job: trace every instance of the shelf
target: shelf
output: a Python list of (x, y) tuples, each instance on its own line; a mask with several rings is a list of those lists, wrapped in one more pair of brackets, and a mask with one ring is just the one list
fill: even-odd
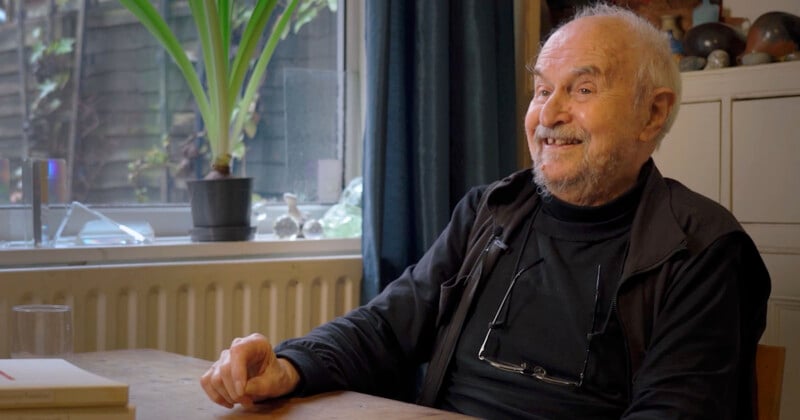
[(743, 66), (712, 70), (706, 70), (682, 73), (683, 88), (682, 103), (703, 102), (722, 98), (737, 99), (746, 99), (781, 96), (790, 96), (800, 94), (800, 61), (775, 63), (752, 66)]

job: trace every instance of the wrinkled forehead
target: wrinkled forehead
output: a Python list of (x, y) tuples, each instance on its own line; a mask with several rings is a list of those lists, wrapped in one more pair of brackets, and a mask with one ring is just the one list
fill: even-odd
[(537, 57), (534, 67), (534, 74), (544, 74), (550, 71), (573, 71), (577, 69), (591, 68), (601, 76), (612, 78), (621, 77), (633, 71), (632, 64), (634, 54), (631, 49), (631, 41), (625, 38), (626, 31), (625, 26), (618, 18), (597, 16), (578, 19), (565, 25), (552, 34), (545, 43)]

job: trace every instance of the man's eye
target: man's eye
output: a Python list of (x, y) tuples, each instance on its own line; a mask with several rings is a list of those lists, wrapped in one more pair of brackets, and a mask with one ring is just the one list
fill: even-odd
[(585, 95), (587, 94), (591, 94), (592, 92), (592, 90), (588, 88), (580, 88), (579, 87), (578, 92)]
[(546, 97), (550, 95), (550, 91), (545, 89), (539, 89), (536, 94), (536, 96), (541, 97)]

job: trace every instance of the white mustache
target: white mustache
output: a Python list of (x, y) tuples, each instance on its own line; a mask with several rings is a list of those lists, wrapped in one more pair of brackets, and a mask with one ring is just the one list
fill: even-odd
[(589, 133), (586, 131), (577, 127), (567, 126), (558, 126), (554, 128), (549, 128), (538, 124), (535, 129), (534, 135), (536, 139), (543, 139), (547, 138), (560, 139), (576, 139), (585, 142), (589, 141), (590, 137)]

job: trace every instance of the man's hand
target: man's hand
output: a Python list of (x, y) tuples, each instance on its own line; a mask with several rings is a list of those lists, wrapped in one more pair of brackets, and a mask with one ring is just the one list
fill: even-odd
[(246, 337), (234, 339), (230, 348), (222, 351), (220, 357), (201, 378), (201, 384), (204, 390), (211, 400), (223, 406), (231, 408), (237, 403), (241, 404), (246, 407), (251, 407), (254, 401), (278, 397), (290, 393), (297, 387), (300, 377), (294, 366), (287, 359), (277, 359), (271, 345), (263, 335), (255, 333)]

